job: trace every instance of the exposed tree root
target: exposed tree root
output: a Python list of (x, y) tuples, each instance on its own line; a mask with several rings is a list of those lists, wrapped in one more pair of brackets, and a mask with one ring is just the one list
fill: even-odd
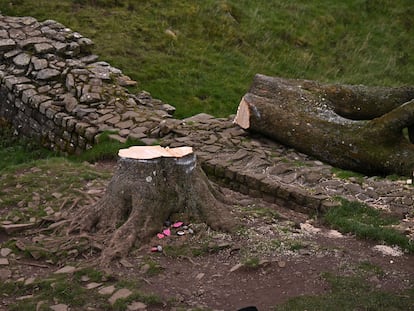
[(201, 221), (209, 225), (212, 229), (230, 231), (234, 226), (234, 222), (225, 204), (226, 199), (222, 193), (215, 189), (199, 166), (197, 166), (195, 155), (191, 152), (190, 154), (182, 157), (161, 157), (148, 160), (125, 158), (120, 158), (117, 169), (108, 186), (104, 197), (98, 202), (92, 206), (84, 208), (72, 221), (68, 230), (69, 234), (88, 232), (92, 234), (105, 235), (107, 238), (101, 255), (100, 262), (102, 266), (107, 266), (115, 258), (126, 256), (136, 242), (145, 243), (160, 230), (166, 220), (174, 220), (175, 215), (179, 215), (180, 219), (186, 221)]

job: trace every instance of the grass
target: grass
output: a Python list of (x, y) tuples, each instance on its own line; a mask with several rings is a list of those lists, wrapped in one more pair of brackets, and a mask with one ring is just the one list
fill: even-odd
[(240, 0), (171, 1), (147, 0), (138, 2), (130, 0), (63, 0), (59, 1), (37, 0), (0, 0), (1, 14), (18, 16), (31, 15), (41, 20), (54, 19), (94, 40), (96, 48), (102, 59), (121, 69), (139, 82), (138, 88), (151, 92), (153, 96), (177, 107), (177, 116), (182, 117), (204, 112), (219, 116), (225, 116), (235, 112), (241, 97), (248, 89), (253, 77), (257, 73), (294, 78), (314, 79), (326, 82), (395, 86), (412, 83), (414, 79), (414, 45), (406, 44), (414, 35), (414, 8), (410, 0), (354, 0), (276, 1), (258, 0), (254, 1)]
[(7, 125), (0, 120), (0, 172), (5, 168), (11, 166), (29, 162), (36, 160), (51, 157), (56, 155), (52, 152), (39, 146), (28, 139), (25, 139), (14, 135), (12, 128)]
[(3, 169), (0, 176), (0, 218), (3, 220), (10, 220), (16, 223), (27, 223), (32, 218), (38, 220), (49, 213), (59, 211), (60, 207), (68, 207), (77, 202), (80, 204), (87, 202), (88, 195), (84, 193), (84, 188), (88, 183), (91, 188), (102, 188), (110, 175), (110, 172), (106, 170), (97, 170), (88, 163), (79, 163), (68, 160), (64, 158), (48, 158), (12, 166)]
[(353, 233), (358, 237), (379, 242), (383, 242), (389, 245), (397, 245), (408, 252), (413, 253), (414, 251), (414, 244), (408, 237), (394, 229), (387, 227), (391, 225), (398, 223), (397, 219), (383, 214), (378, 210), (369, 207), (362, 203), (356, 202), (352, 202), (342, 199), (341, 204), (328, 210), (323, 217), (324, 221), (328, 224), (341, 231), (347, 233)]
[(414, 310), (414, 287), (400, 294), (391, 293), (374, 289), (365, 281), (361, 278), (357, 277), (351, 277), (337, 276), (329, 274), (322, 275), (329, 284), (331, 289), (328, 293), (318, 296), (303, 296), (292, 298), (282, 305), (276, 307), (274, 310), (279, 311), (287, 310), (291, 311), (300, 310), (314, 311), (335, 310), (341, 311), (356, 310), (385, 310), (389, 311), (396, 310)]
[(348, 179), (353, 178), (362, 183), (364, 175), (360, 173), (356, 172), (333, 167), (331, 170), (333, 174), (337, 177), (341, 179)]
[(139, 145), (144, 145), (141, 141), (128, 138), (126, 142), (124, 143), (111, 139), (111, 135), (117, 133), (113, 132), (104, 132), (99, 135), (99, 142), (86, 151), (79, 155), (70, 156), (69, 159), (78, 162), (86, 161), (89, 162), (95, 162), (103, 160), (116, 159), (119, 150), (125, 148), (132, 146)]
[[(97, 290), (89, 290), (84, 287), (87, 283), (81, 281), (82, 276), (86, 276), (90, 278), (89, 282), (103, 282), (103, 274), (99, 271), (89, 268), (85, 268), (71, 275), (53, 275), (43, 279), (37, 280), (33, 283), (29, 285), (25, 285), (21, 282), (0, 282), (0, 292), (3, 297), (19, 297), (29, 295), (34, 295), (31, 297), (20, 301), (16, 300), (8, 307), (10, 311), (38, 310), (36, 306), (40, 301), (44, 301), (40, 306), (40, 310), (50, 310), (49, 306), (59, 303), (66, 304), (75, 310), (90, 308), (101, 310), (127, 310), (127, 305), (131, 302), (135, 300), (144, 302), (148, 305), (155, 305), (161, 302), (159, 296), (143, 294), (137, 290), (137, 286), (136, 282), (126, 282), (126, 281), (114, 283), (116, 288), (128, 288), (132, 291), (132, 295), (126, 299), (120, 299), (111, 307), (107, 301), (108, 297), (98, 294)], [(109, 282), (106, 286), (110, 285)]]

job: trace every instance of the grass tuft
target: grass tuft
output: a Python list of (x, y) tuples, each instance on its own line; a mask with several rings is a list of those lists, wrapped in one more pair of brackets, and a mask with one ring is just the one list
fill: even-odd
[(390, 245), (396, 245), (411, 253), (414, 252), (414, 244), (408, 237), (394, 229), (388, 228), (387, 226), (398, 223), (397, 219), (384, 214), (379, 211), (359, 202), (351, 202), (341, 198), (341, 204), (328, 210), (323, 217), (324, 221), (335, 228), (346, 233), (352, 233), (359, 237), (375, 241), (384, 242)]
[(331, 288), (329, 292), (323, 295), (317, 296), (303, 296), (292, 298), (282, 305), (276, 307), (274, 310), (279, 311), (287, 310), (292, 311), (300, 310), (315, 311), (325, 311), (336, 310), (340, 311), (357, 310), (412, 310), (414, 298), (414, 288), (409, 289), (403, 294), (399, 294), (391, 293), (374, 289), (365, 281), (361, 278), (357, 277), (346, 277), (338, 276), (327, 273), (322, 275), (329, 284)]

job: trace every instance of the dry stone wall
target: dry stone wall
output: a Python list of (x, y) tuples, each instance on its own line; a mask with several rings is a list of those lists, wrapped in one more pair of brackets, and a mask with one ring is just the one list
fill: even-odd
[(151, 131), (158, 126), (162, 119), (171, 117), (174, 108), (154, 99), (147, 93), (143, 92), (137, 95), (130, 94), (125, 87), (137, 84), (117, 69), (102, 61), (98, 61), (98, 56), (92, 53), (93, 41), (53, 20), (39, 22), (31, 17), (9, 17), (0, 15), (0, 117), (11, 123), (19, 134), (34, 138), (49, 148), (67, 153), (79, 153), (90, 147), (98, 140), (99, 134), (107, 130), (118, 131), (114, 138), (124, 142), (128, 137), (145, 140)]

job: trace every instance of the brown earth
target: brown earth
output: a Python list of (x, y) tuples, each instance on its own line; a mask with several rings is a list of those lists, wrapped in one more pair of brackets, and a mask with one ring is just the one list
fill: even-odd
[[(140, 291), (157, 295), (162, 299), (164, 305), (148, 306), (147, 310), (190, 310), (196, 307), (217, 310), (234, 310), (251, 305), (255, 306), (260, 310), (271, 310), (275, 306), (293, 297), (304, 295), (318, 295), (330, 292), (329, 285), (322, 276), (325, 272), (346, 276), (362, 276), (375, 288), (387, 291), (398, 292), (412, 287), (414, 279), (414, 264), (413, 255), (399, 253), (388, 255), (374, 249), (374, 243), (357, 239), (349, 234), (345, 236), (320, 224), (317, 218), (223, 188), (225, 195), (238, 201), (239, 205), (231, 207), (231, 212), (240, 225), (239, 229), (231, 234), (212, 231), (203, 224), (187, 224), (194, 232), (178, 236), (173, 228), (171, 236), (161, 239), (154, 237), (150, 243), (134, 250), (124, 260), (116, 261), (110, 266), (110, 273), (117, 280), (132, 279), (141, 283)], [(76, 267), (93, 266), (99, 254), (93, 251), (81, 254), (76, 258), (62, 258), (55, 263), (41, 259), (27, 258), (18, 253), (7, 255), (10, 264), (0, 266), (0, 275), (4, 281), (26, 280), (30, 278), (45, 278), (60, 268), (69, 264)], [(34, 234), (27, 231), (10, 235), (0, 234), (0, 244), (14, 237), (24, 242), (33, 241)], [(0, 302), (4, 310), (19, 297), (2, 295)], [(114, 169), (114, 163), (105, 162), (94, 166), (98, 169)], [(361, 268), (365, 263), (382, 272), (367, 271)], [(158, 245), (163, 247), (163, 252), (151, 252), (151, 248)], [(89, 191), (99, 197), (104, 193)], [(54, 238), (54, 234), (43, 232), (48, 237)], [(74, 307), (69, 310), (83, 310)], [(94, 310), (92, 306), (87, 310)], [(87, 184), (84, 190), (88, 190)]]

